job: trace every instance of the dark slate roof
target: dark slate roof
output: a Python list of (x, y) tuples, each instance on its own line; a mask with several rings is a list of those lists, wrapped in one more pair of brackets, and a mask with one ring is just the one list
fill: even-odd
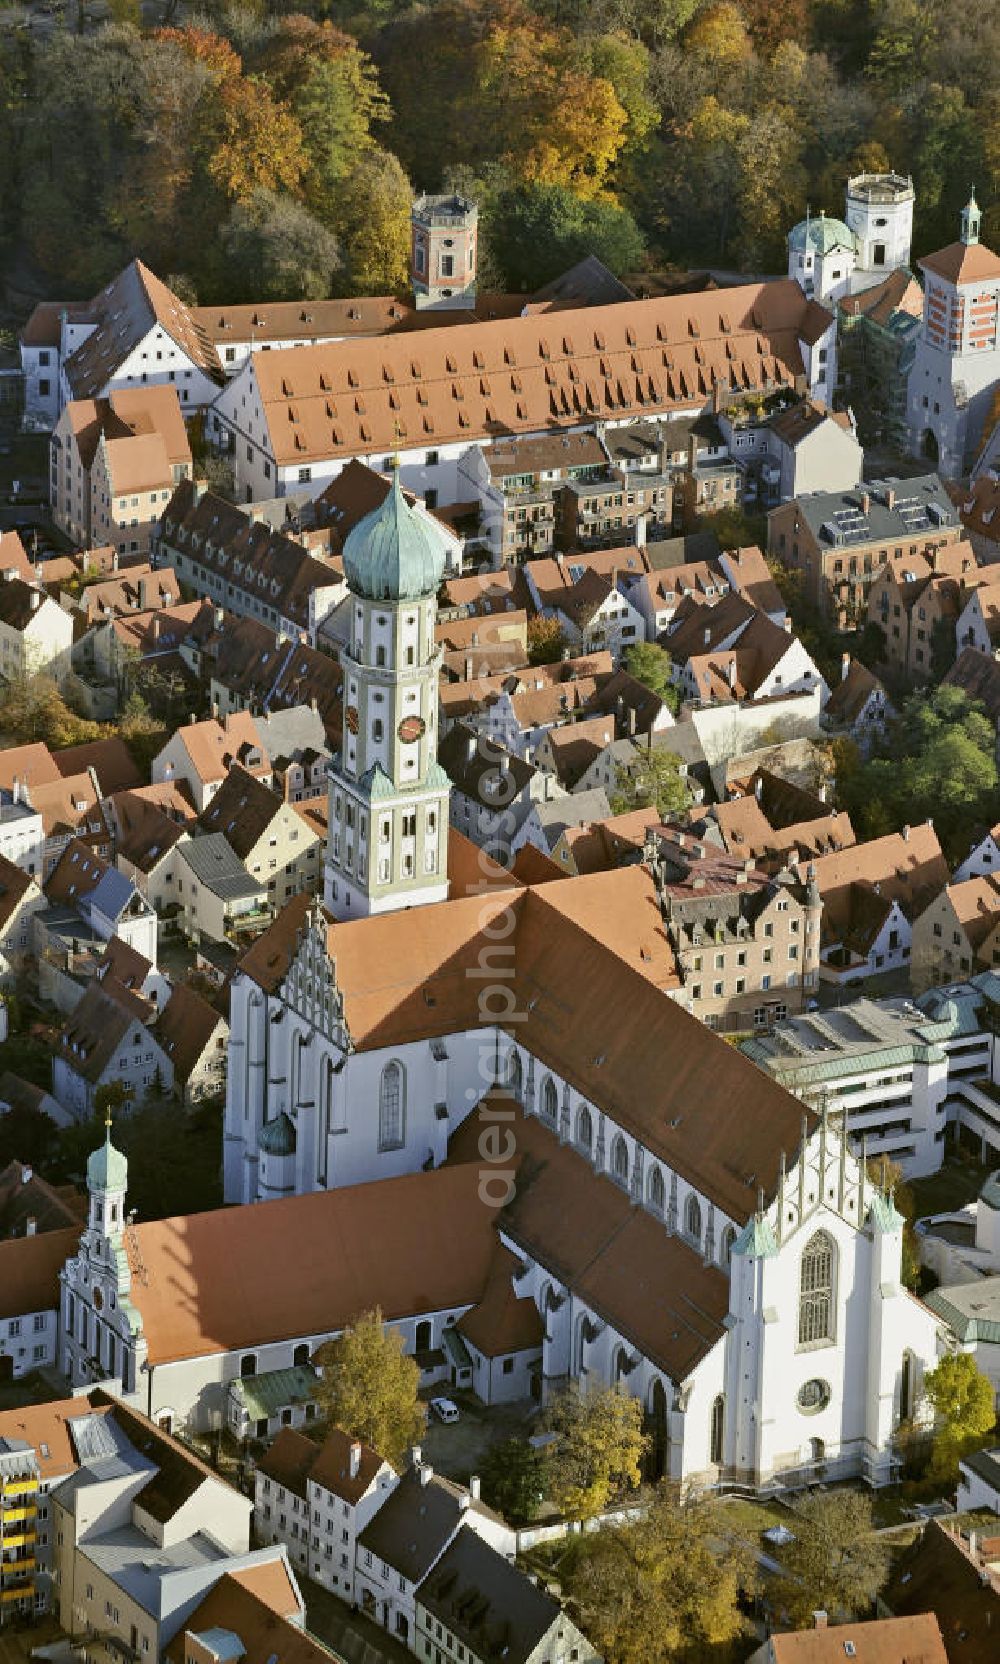
[(259, 893), (267, 887), (251, 877), (221, 833), (211, 833), (191, 840), (181, 846), (180, 853), (198, 879), (220, 898), (230, 900)]
[[(945, 528), (959, 526), (959, 515), (938, 475), (932, 474), (904, 480), (896, 479), (866, 483), (847, 491), (805, 493), (796, 499), (799, 513), (817, 539), (837, 547), (832, 528), (840, 527), (846, 547), (872, 542), (896, 542), (934, 535)], [(868, 498), (868, 509), (863, 508), (863, 496)]]
[(422, 1583), (417, 1594), (417, 1603), (449, 1630), (477, 1659), (504, 1664), (526, 1664), (562, 1614), (559, 1604), (471, 1530), (464, 1526)]
[(429, 1467), (421, 1463), (411, 1467), (359, 1537), (360, 1547), (371, 1552), (413, 1583), (419, 1583), (438, 1558), (461, 1523), (466, 1493), (434, 1473)]

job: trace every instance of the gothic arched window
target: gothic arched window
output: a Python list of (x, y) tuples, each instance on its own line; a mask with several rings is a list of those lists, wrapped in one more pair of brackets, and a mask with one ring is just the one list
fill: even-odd
[(542, 1092), (542, 1117), (552, 1123), (556, 1122), (558, 1110), (558, 1092), (554, 1081), (551, 1076), (546, 1076)]
[(519, 1052), (513, 1048), (508, 1059), (507, 1085), (511, 1095), (520, 1101), (523, 1095), (523, 1067)]
[(405, 1078), (402, 1065), (394, 1059), (383, 1068), (380, 1086), (379, 1111), (379, 1149), (384, 1150), (399, 1149), (404, 1144), (404, 1104)]
[(720, 1394), (713, 1401), (711, 1412), (710, 1439), (710, 1460), (713, 1464), (721, 1465), (723, 1460), (724, 1413), (724, 1397)]
[(619, 1184), (626, 1185), (628, 1181), (628, 1149), (624, 1137), (619, 1133), (614, 1140), (611, 1151), (611, 1175)]
[(694, 1194), (690, 1194), (686, 1200), (684, 1217), (686, 1234), (696, 1240), (700, 1241), (702, 1228), (702, 1220), (701, 1207), (698, 1199)]
[(659, 1166), (654, 1165), (650, 1170), (647, 1183), (647, 1199), (649, 1207), (662, 1215), (665, 1205), (665, 1186), (662, 1172)]
[(737, 1234), (734, 1226), (728, 1225), (723, 1232), (721, 1244), (722, 1254), (722, 1262), (725, 1266), (729, 1266), (731, 1262), (733, 1247), (735, 1243)]
[(593, 1134), (592, 1118), (587, 1105), (581, 1105), (578, 1111), (576, 1127), (576, 1142), (579, 1148), (589, 1154), (592, 1148)]
[(801, 1346), (834, 1340), (834, 1303), (835, 1245), (828, 1233), (821, 1230), (812, 1237), (803, 1252), (800, 1269), (800, 1291), (798, 1337)]

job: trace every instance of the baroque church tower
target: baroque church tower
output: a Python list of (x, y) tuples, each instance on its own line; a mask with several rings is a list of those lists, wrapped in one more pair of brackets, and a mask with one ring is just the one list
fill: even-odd
[(447, 861), (450, 781), (437, 761), (438, 686), (441, 652), (435, 640), (436, 598), (444, 567), (445, 547), (430, 525), (406, 503), (397, 468), (385, 500), (354, 527), (342, 551), (351, 607), (349, 646), (342, 652), (344, 712), (341, 749), (329, 769), (329, 820), (325, 884), (325, 905), (336, 919), (347, 919), (448, 899)]

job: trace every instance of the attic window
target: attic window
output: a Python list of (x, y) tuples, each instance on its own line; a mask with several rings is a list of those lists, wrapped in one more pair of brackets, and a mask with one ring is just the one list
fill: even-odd
[(411, 361), (411, 374), (414, 379), (420, 379), (422, 374), (420, 365), (418, 361)]
[(383, 378), (386, 383), (390, 383), (394, 382), (394, 373), (391, 367), (387, 365), (383, 365)]

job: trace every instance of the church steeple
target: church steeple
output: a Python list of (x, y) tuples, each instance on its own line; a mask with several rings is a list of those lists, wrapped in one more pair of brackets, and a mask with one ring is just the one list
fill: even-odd
[(342, 653), (344, 712), (341, 750), (330, 766), (325, 901), (334, 917), (347, 918), (446, 899), (449, 780), (437, 761), (437, 697), (441, 652), (435, 639), (436, 595), (444, 570), (445, 546), (429, 518), (408, 503), (396, 467), (382, 503), (357, 524), (344, 543), (343, 562), (351, 599), (350, 643)]
[(127, 1158), (111, 1143), (112, 1115), (109, 1107), (105, 1119), (106, 1134), (104, 1143), (89, 1156), (87, 1167), (87, 1183), (90, 1200), (88, 1225), (105, 1237), (119, 1236), (123, 1230), (125, 1199), (127, 1190), (128, 1168)]
[(980, 236), (981, 213), (975, 196), (974, 187), (970, 190), (970, 199), (962, 211), (961, 222), (961, 241), (967, 245), (978, 244)]

